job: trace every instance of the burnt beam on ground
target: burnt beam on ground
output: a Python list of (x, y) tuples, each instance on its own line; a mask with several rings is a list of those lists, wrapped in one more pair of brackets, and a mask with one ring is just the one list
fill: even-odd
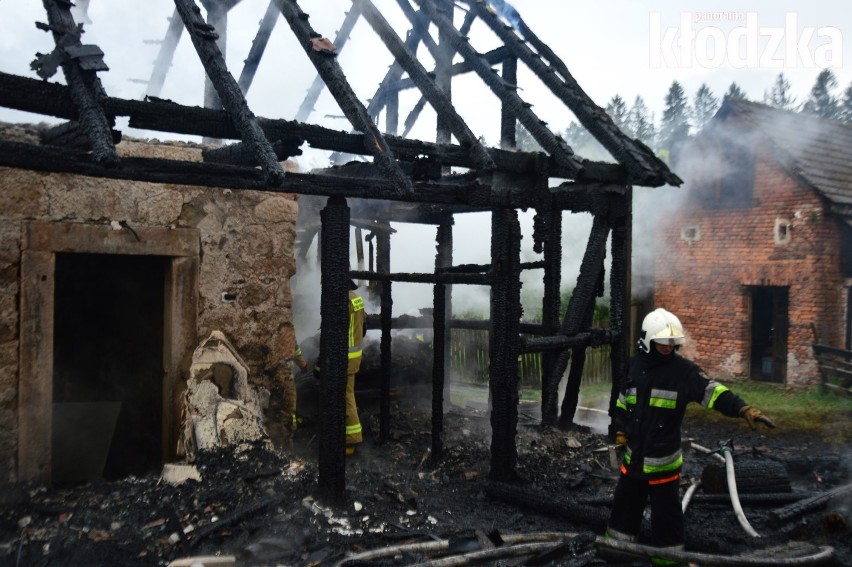
[[(304, 122), (314, 110), (314, 106), (320, 95), (325, 84), (321, 75), (317, 75), (308, 90), (295, 116), (295, 121)], [(340, 28), (335, 36), (334, 45), (339, 53), (345, 45), (352, 31), (360, 16), (360, 12), (357, 7), (353, 7), (346, 13)], [(270, 0), (274, 5), (277, 0)]]
[(470, 64), (483, 81), (502, 102), (506, 108), (510, 110), (544, 150), (550, 154), (560, 166), (572, 171), (572, 177), (582, 170), (582, 164), (564, 140), (552, 133), (523, 100), (517, 95), (517, 85), (508, 85), (487, 63), (482, 60), (480, 55), (454, 27), (448, 19), (437, 11), (430, 0), (415, 0), (424, 12), (436, 26), (452, 40), (454, 49)]
[(350, 212), (345, 199), (331, 196), (321, 214), (321, 267), (322, 273), (320, 303), (321, 328), (319, 366), (323, 375), (320, 381), (321, 414), (319, 441), (319, 488), (327, 496), (337, 500), (345, 496), (345, 399), (347, 383), (349, 317), (348, 313), (349, 265), (349, 229)]
[(48, 19), (48, 26), (38, 25), (43, 29), (51, 31), (56, 45), (53, 53), (46, 55), (38, 54), (38, 58), (30, 66), (45, 79), (53, 75), (55, 71), (52, 61), (58, 60), (68, 85), (70, 96), (77, 111), (77, 116), (72, 118), (78, 120), (90, 141), (94, 159), (97, 163), (116, 164), (119, 160), (113, 142), (112, 127), (113, 122), (107, 118), (100, 104), (107, 96), (99, 79), (95, 72), (99, 70), (108, 70), (102, 59), (103, 53), (95, 46), (85, 46), (81, 44), (80, 37), (83, 32), (82, 25), (77, 25), (71, 13), (71, 3), (58, 0), (42, 0)]
[(456, 110), (449, 98), (438, 86), (425, 69), (403, 42), (370, 0), (352, 0), (361, 8), (362, 14), (394, 57), (396, 62), (407, 72), (436, 112), (441, 120), (462, 145), (469, 147), (473, 164), (479, 169), (490, 169), (496, 167), (487, 152)]
[(227, 68), (224, 58), (216, 43), (218, 36), (213, 28), (201, 18), (200, 9), (193, 0), (175, 0), (175, 4), (206, 72), (221, 102), (243, 141), (251, 150), (257, 162), (262, 168), (267, 183), (272, 186), (280, 186), (284, 179), (285, 173), (278, 160), (276, 155), (254, 115), (249, 108), (239, 87)]
[(313, 46), (322, 36), (315, 31), (308, 22), (308, 17), (294, 0), (275, 0), (282, 13), (296, 37), (353, 128), (364, 134), (364, 149), (373, 156), (377, 165), (401, 194), (410, 194), (413, 190), (411, 181), (400, 169), (395, 160), (394, 154), (381, 133), (373, 122), (364, 106), (355, 94), (336, 59), (335, 54)]

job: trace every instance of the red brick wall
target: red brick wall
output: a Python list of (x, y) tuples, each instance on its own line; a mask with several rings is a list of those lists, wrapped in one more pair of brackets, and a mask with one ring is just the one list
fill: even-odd
[[(687, 205), (660, 224), (659, 242), (665, 243), (666, 249), (655, 256), (655, 305), (667, 308), (681, 319), (689, 339), (682, 352), (714, 376), (726, 379), (747, 377), (749, 373), (750, 349), (750, 289), (743, 286), (787, 286), (789, 290), (789, 323), (787, 365), (787, 384), (806, 385), (818, 382), (818, 371), (810, 346), (815, 342), (842, 347), (844, 338), (845, 296), (840, 270), (840, 235), (836, 221), (826, 215), (822, 201), (814, 191), (798, 181), (761, 147), (755, 152), (754, 208), (708, 208), (700, 206), (699, 189), (687, 189)], [(792, 221), (789, 244), (775, 244), (775, 223), (778, 218)], [(682, 228), (689, 225), (698, 227), (701, 239), (690, 243), (681, 237)]]

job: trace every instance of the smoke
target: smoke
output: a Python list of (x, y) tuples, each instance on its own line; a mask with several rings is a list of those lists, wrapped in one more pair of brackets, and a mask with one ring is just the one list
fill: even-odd
[(489, 5), (517, 31), (520, 32), (519, 28), (521, 19), (519, 14), (515, 8), (505, 0), (488, 0)]

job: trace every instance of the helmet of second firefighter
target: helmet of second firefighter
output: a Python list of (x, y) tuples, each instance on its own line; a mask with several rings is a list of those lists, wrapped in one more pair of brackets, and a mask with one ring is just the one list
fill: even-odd
[(673, 314), (663, 308), (658, 308), (646, 315), (643, 321), (638, 344), (638, 349), (645, 353), (649, 353), (651, 348), (650, 343), (654, 341), (665, 344), (678, 345), (682, 345), (685, 340), (683, 328), (679, 319)]

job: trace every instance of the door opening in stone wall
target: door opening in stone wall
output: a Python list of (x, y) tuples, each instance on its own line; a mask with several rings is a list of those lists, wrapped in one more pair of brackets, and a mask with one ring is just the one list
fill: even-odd
[(53, 389), (52, 478), (56, 483), (73, 483), (103, 478), (108, 480), (154, 471), (162, 465), (163, 428), (164, 301), (167, 258), (157, 256), (57, 253), (55, 275)]
[(773, 286), (751, 286), (750, 290), (751, 310), (751, 338), (750, 374), (753, 379), (782, 383), (786, 382), (786, 365), (789, 322), (788, 307), (789, 292), (787, 287)]

